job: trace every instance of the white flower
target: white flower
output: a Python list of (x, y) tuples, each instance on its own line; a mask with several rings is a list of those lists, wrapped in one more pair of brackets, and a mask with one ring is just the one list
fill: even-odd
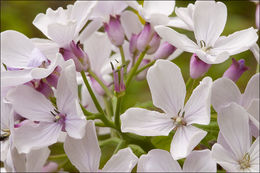
[(218, 112), (220, 112), (222, 108), (228, 106), (229, 104), (233, 102), (238, 104), (244, 107), (250, 114), (249, 116), (251, 125), (251, 129), (253, 136), (258, 137), (259, 135), (259, 73), (257, 73), (250, 79), (248, 83), (244, 93), (242, 95), (239, 89), (233, 81), (227, 78), (221, 78), (214, 81), (212, 88), (212, 104), (214, 109)]
[(99, 170), (99, 165), (101, 154), (101, 150), (99, 146), (95, 128), (94, 122), (90, 120), (86, 126), (86, 131), (85, 136), (81, 139), (75, 139), (68, 136), (65, 141), (64, 146), (65, 151), (72, 164), (81, 172), (100, 172), (98, 171), (107, 172), (131, 172), (131, 171), (137, 163), (138, 159), (133, 153), (130, 148), (121, 149), (114, 155), (110, 158), (102, 169), (103, 170)]
[(138, 162), (137, 172), (216, 172), (216, 163), (211, 156), (211, 154), (210, 150), (206, 149), (207, 150), (199, 150), (191, 152), (191, 154), (187, 157), (185, 161), (182, 169), (177, 161), (173, 159), (170, 153), (164, 150), (158, 149), (154, 149), (150, 151), (149, 150), (148, 154), (144, 155), (141, 156)]
[(247, 50), (257, 41), (258, 37), (255, 29), (251, 28), (244, 30), (236, 32), (226, 37), (224, 36), (220, 36), (224, 29), (226, 23), (227, 15), (227, 10), (225, 4), (221, 2), (207, 1), (196, 1), (193, 16), (194, 33), (197, 43), (194, 42), (184, 35), (179, 33), (168, 27), (162, 26), (156, 26), (155, 29), (161, 37), (176, 47), (185, 51), (197, 54), (200, 59), (209, 64), (217, 64), (223, 62), (228, 59), (230, 55), (237, 54)]
[[(19, 152), (28, 153), (32, 149), (38, 149), (42, 147), (50, 145), (56, 142), (62, 130), (63, 131), (67, 132), (69, 136), (76, 138), (81, 138), (84, 134), (84, 128), (86, 121), (84, 116), (78, 103), (77, 92), (77, 88), (75, 66), (72, 60), (68, 60), (64, 66), (59, 79), (57, 87), (56, 98), (57, 108), (54, 107), (50, 101), (45, 98), (42, 94), (36, 91), (30, 87), (23, 85), (16, 88), (8, 94), (7, 98), (12, 104), (15, 111), (22, 116), (28, 119), (21, 127), (17, 128), (13, 138), (14, 138), (14, 143), (17, 148)], [(33, 121), (40, 122), (35, 124)]]
[(228, 172), (259, 172), (259, 136), (251, 146), (251, 137), (249, 129), (249, 122), (248, 113), (240, 106), (233, 102), (230, 106), (222, 108), (218, 116), (218, 122), (220, 129), (221, 134), (222, 134), (225, 141), (226, 141), (226, 145), (220, 144), (218, 143), (213, 145), (212, 152), (212, 156), (216, 161), (219, 164)]
[(212, 79), (208, 77), (204, 78), (198, 87), (193, 92), (190, 98), (184, 107), (184, 103), (186, 92), (186, 88), (180, 69), (174, 64), (166, 60), (157, 60), (154, 66), (149, 69), (147, 75), (147, 79), (151, 92), (154, 105), (164, 111), (164, 113), (138, 108), (129, 108), (121, 117), (122, 126), (121, 124), (122, 132), (130, 132), (145, 136), (167, 136), (173, 129), (177, 129), (171, 144), (171, 154), (175, 160), (186, 157), (201, 140), (205, 137), (207, 132), (193, 126), (194, 123), (207, 125), (210, 121), (210, 100)]

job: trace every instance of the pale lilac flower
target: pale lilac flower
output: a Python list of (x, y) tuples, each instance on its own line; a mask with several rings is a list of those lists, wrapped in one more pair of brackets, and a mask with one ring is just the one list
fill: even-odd
[(208, 71), (211, 66), (211, 65), (206, 63), (199, 59), (197, 55), (195, 54), (193, 54), (190, 60), (190, 74), (191, 78), (196, 79), (202, 76)]
[(167, 136), (173, 129), (177, 129), (171, 144), (171, 154), (175, 160), (185, 158), (204, 137), (206, 136), (207, 132), (193, 126), (194, 123), (207, 125), (210, 121), (210, 101), (212, 80), (208, 77), (204, 78), (198, 87), (193, 92), (185, 107), (184, 103), (186, 92), (186, 88), (180, 69), (174, 64), (166, 60), (157, 60), (155, 64), (148, 70), (147, 79), (151, 92), (153, 103), (156, 107), (162, 109), (164, 113), (138, 108), (129, 108), (121, 117), (121, 128), (122, 132), (129, 132), (144, 136)]
[(7, 96), (8, 100), (12, 103), (14, 110), (22, 116), (28, 119), (22, 126), (16, 129), (14, 139), (14, 144), (17, 148), (19, 152), (24, 153), (28, 153), (32, 149), (38, 149), (56, 143), (58, 138), (62, 131), (67, 132), (68, 135), (75, 138), (81, 138), (84, 134), (84, 127), (86, 123), (86, 120), (78, 103), (78, 98), (76, 78), (75, 66), (72, 60), (68, 60), (64, 66), (59, 79), (56, 94), (56, 99), (57, 107), (54, 107), (50, 101), (45, 98), (42, 94), (36, 91), (30, 87), (23, 85), (16, 88), (11, 92)]
[(65, 141), (64, 146), (65, 151), (72, 164), (81, 172), (131, 172), (131, 171), (137, 163), (138, 159), (133, 153), (130, 148), (121, 149), (114, 155), (110, 158), (102, 169), (103, 170), (99, 170), (99, 165), (101, 154), (101, 150), (99, 146), (95, 128), (94, 122), (90, 120), (86, 126), (86, 130), (85, 136), (81, 139), (75, 139), (68, 136)]
[(232, 59), (232, 63), (230, 67), (224, 72), (223, 77), (229, 78), (230, 79), (234, 81), (235, 82), (237, 81), (244, 72), (248, 70), (248, 68), (249, 67), (245, 66), (245, 60), (243, 59), (241, 59), (237, 61), (233, 58)]
[[(259, 82), (259, 73), (258, 73), (251, 77), (243, 94), (242, 95), (239, 89), (233, 81), (227, 78), (221, 78), (214, 81), (212, 88), (212, 104), (214, 109), (218, 112), (220, 112), (222, 108), (227, 106), (233, 102), (238, 104), (240, 105), (250, 113), (250, 120), (251, 132), (253, 136), (258, 137), (259, 135)], [(233, 116), (236, 117), (235, 113)]]
[(154, 149), (150, 151), (149, 150), (148, 154), (144, 155), (141, 156), (138, 162), (137, 172), (216, 172), (217, 168), (216, 163), (211, 156), (211, 154), (210, 150), (206, 149), (207, 150), (195, 150), (191, 152), (186, 159), (184, 163), (183, 168), (181, 168), (178, 162), (172, 158), (171, 154), (168, 152), (164, 150), (158, 149)]
[(187, 52), (196, 53), (198, 57), (206, 63), (211, 64), (217, 64), (223, 62), (229, 58), (229, 56), (240, 53), (247, 50), (257, 41), (258, 37), (255, 29), (251, 28), (244, 30), (236, 32), (226, 37), (224, 36), (220, 36), (225, 26), (227, 17), (227, 9), (224, 3), (220, 2), (208, 1), (196, 1), (192, 19), (194, 27), (194, 34), (197, 42), (195, 43), (185, 35), (179, 33), (172, 29), (168, 27), (162, 26), (156, 26), (155, 29), (160, 36), (174, 46)]
[(220, 129), (221, 134), (222, 134), (226, 144), (223, 145), (218, 143), (213, 145), (212, 152), (212, 156), (216, 161), (219, 164), (228, 172), (259, 172), (259, 137), (255, 140), (253, 144), (251, 144), (251, 136), (250, 134), (248, 113), (240, 106), (235, 103), (233, 103), (226, 107), (222, 108), (218, 115), (218, 122)]

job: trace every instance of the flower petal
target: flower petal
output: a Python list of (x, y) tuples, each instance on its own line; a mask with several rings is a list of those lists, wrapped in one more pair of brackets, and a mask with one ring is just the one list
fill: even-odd
[(259, 51), (259, 47), (257, 43), (255, 43), (250, 49), (251, 51), (255, 57), (255, 58), (258, 63), (258, 65), (260, 60), (258, 59), (260, 59), (259, 56), (260, 56), (259, 53), (260, 49)]
[(26, 172), (40, 172), (45, 164), (49, 156), (50, 152), (51, 151), (47, 148), (49, 147), (45, 147), (38, 150), (33, 150), (29, 153), (26, 156)]
[(250, 167), (251, 167), (255, 170), (252, 172), (259, 172), (259, 136), (254, 142), (250, 148), (249, 152), (250, 158)]
[(207, 47), (214, 46), (215, 43), (218, 38), (223, 31), (226, 23), (227, 15), (227, 9), (224, 3), (220, 2), (210, 1), (196, 1), (195, 3), (195, 7), (193, 15), (194, 31), (195, 37), (199, 45), (200, 41), (204, 41)]
[(170, 17), (169, 23), (166, 25), (169, 26), (179, 28), (187, 30), (192, 31), (192, 30), (183, 20), (178, 17)]
[(239, 105), (235, 103), (231, 103), (228, 107), (223, 107), (219, 113), (218, 116), (218, 122), (220, 130), (225, 140), (228, 144), (234, 153), (237, 159), (239, 159), (243, 158), (244, 154), (249, 150), (250, 145), (249, 126), (249, 116), (245, 109)]
[(147, 79), (150, 89), (152, 97), (153, 103), (156, 107), (160, 108), (165, 112), (173, 116), (176, 116), (180, 110), (181, 109), (183, 108), (185, 96), (186, 94), (186, 87), (182, 76), (181, 71), (178, 66), (171, 62), (167, 60), (157, 60), (154, 65), (150, 68), (149, 69), (147, 73)]
[(190, 30), (192, 31), (194, 27), (193, 24), (193, 18), (194, 8), (195, 8), (194, 4), (191, 4), (191, 3), (185, 8), (180, 8), (182, 7), (177, 8), (176, 6), (175, 11), (175, 12), (178, 17), (179, 18), (185, 23), (189, 31)]
[(121, 115), (121, 128), (122, 132), (129, 132), (144, 136), (161, 136), (159, 135), (167, 136), (169, 133), (174, 127), (173, 119), (172, 121), (170, 118), (164, 114), (154, 111), (150, 111), (145, 109), (137, 108), (129, 108), (125, 113)]
[(64, 148), (65, 152), (73, 165), (81, 172), (97, 172), (99, 167), (99, 163), (101, 155), (101, 150), (100, 150), (96, 133), (94, 122), (94, 121), (89, 120), (86, 126), (85, 136), (81, 139), (75, 139), (68, 136), (67, 136), (64, 144)]
[(190, 98), (186, 104), (184, 110), (185, 111), (184, 118), (188, 126), (189, 125), (194, 123), (206, 125), (209, 124), (210, 120), (210, 108), (211, 102), (210, 104), (211, 97), (211, 93), (212, 79), (209, 77), (205, 77), (201, 82), (199, 86), (194, 89), (192, 94)]
[(231, 103), (234, 102), (239, 104), (241, 99), (241, 94), (239, 89), (233, 81), (227, 78), (221, 78), (214, 81), (214, 82), (212, 86), (212, 99), (211, 101), (214, 109), (218, 112), (222, 109), (220, 108), (223, 107), (227, 106)]
[(202, 139), (206, 136), (207, 132), (205, 131), (190, 125), (188, 126), (184, 126), (177, 128), (176, 132), (171, 143), (171, 154), (174, 159), (174, 160), (178, 160), (184, 158), (189, 155), (192, 150), (197, 146)]
[(29, 86), (21, 85), (16, 88), (8, 93), (7, 98), (12, 104), (15, 111), (22, 116), (29, 119), (33, 121), (40, 121), (53, 122), (53, 116), (50, 111), (53, 111), (54, 108), (49, 100), (46, 99), (46, 97)]
[(150, 151), (149, 150), (148, 154), (144, 155), (141, 156), (138, 162), (137, 171), (138, 172), (182, 172), (182, 170), (178, 162), (172, 158), (171, 154), (168, 152), (164, 150), (158, 149), (154, 149)]
[(134, 168), (138, 161), (138, 159), (135, 155), (130, 148), (127, 148), (119, 150), (116, 154), (111, 157), (105, 165), (102, 170), (102, 172), (131, 172), (133, 168)]
[(5, 87), (16, 86), (23, 84), (32, 80), (34, 78), (31, 75), (31, 69), (23, 69), (25, 70), (9, 71), (1, 71), (1, 87)]
[(175, 6), (175, 1), (144, 1), (143, 6), (143, 8), (145, 12), (147, 15), (158, 14), (162, 14), (166, 16), (167, 16), (171, 15), (174, 10)]
[(218, 52), (214, 54), (213, 50), (215, 49), (211, 49), (210, 52), (206, 52), (200, 49), (200, 50), (195, 51), (195, 52), (199, 58), (203, 61), (208, 64), (217, 64), (221, 63), (225, 61), (230, 57), (229, 53), (225, 51), (226, 52)]
[(259, 104), (260, 100), (258, 99), (254, 99), (251, 103), (247, 110), (250, 115), (249, 117), (250, 121), (250, 129), (253, 136), (257, 138), (259, 135)]
[(211, 155), (211, 151), (207, 149), (205, 150), (199, 150), (191, 152), (191, 153), (186, 159), (183, 166), (183, 171), (186, 172), (216, 172), (217, 170), (217, 166), (215, 160), (214, 161)]

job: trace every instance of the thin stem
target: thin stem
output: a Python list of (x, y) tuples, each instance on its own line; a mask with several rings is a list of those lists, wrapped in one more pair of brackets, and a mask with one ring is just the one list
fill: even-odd
[(259, 63), (257, 63), (256, 69), (256, 73), (260, 72), (259, 71)]
[(115, 114), (115, 125), (119, 132), (121, 132), (120, 117), (120, 111), (122, 98), (120, 97), (118, 97), (117, 100)]
[(112, 97), (113, 95), (109, 89), (102, 81), (92, 70), (88, 70), (89, 74), (96, 80), (105, 92), (107, 96)]
[(154, 60), (152, 61), (141, 68), (136, 72), (136, 76), (137, 75), (141, 72), (145, 70), (147, 68), (148, 68), (154, 64), (156, 60)]
[(122, 140), (118, 143), (118, 144), (116, 148), (117, 149), (115, 149), (113, 154), (116, 154), (118, 151), (126, 146), (126, 141)]
[(68, 156), (64, 153), (65, 154), (52, 155), (47, 158), (49, 159), (58, 159), (63, 158)]
[[(119, 47), (121, 58), (122, 66), (126, 65), (125, 57), (122, 45), (120, 46)], [(124, 74), (126, 74), (126, 72), (127, 68), (124, 68)]]
[(131, 70), (126, 82), (126, 89), (130, 83), (132, 79), (135, 75), (137, 70), (143, 59), (148, 49), (147, 47), (140, 55), (136, 62), (136, 63)]
[(86, 110), (84, 106), (80, 104), (82, 110), (84, 115), (89, 116), (95, 115), (94, 114)]
[(113, 115), (113, 109), (111, 103), (111, 101), (107, 100), (110, 98), (104, 98), (104, 101), (107, 115), (110, 117), (114, 116)]

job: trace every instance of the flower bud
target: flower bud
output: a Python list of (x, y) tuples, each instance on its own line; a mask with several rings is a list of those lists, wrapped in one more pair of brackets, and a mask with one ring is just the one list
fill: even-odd
[(91, 76), (90, 77), (90, 78), (92, 86), (97, 93), (102, 96), (106, 93), (105, 92), (98, 82)]
[(114, 85), (114, 90), (118, 96), (120, 96), (124, 95), (124, 92), (126, 88), (125, 89), (124, 78), (124, 67), (119, 65), (116, 69), (114, 67), (112, 63), (111, 62), (112, 71), (113, 69)]
[(196, 79), (202, 76), (208, 71), (211, 66), (211, 65), (204, 62), (205, 61), (200, 60), (196, 54), (193, 54), (190, 61), (190, 74), (191, 78)]
[(162, 43), (155, 53), (154, 55), (154, 59), (165, 59), (169, 57), (176, 49), (176, 47), (172, 45), (167, 42), (163, 42), (165, 43)]
[(233, 58), (232, 59), (232, 63), (230, 67), (224, 72), (223, 77), (226, 77), (234, 81), (235, 83), (245, 71), (248, 70), (248, 67), (245, 66), (245, 60), (243, 59), (241, 59), (237, 61)]
[(156, 33), (154, 33), (152, 39), (149, 44), (149, 48), (147, 52), (147, 54), (152, 54), (157, 50), (160, 45), (160, 40), (161, 40), (159, 35)]
[(130, 39), (129, 46), (129, 50), (131, 54), (136, 54), (138, 52), (137, 45), (138, 34), (132, 34), (131, 38)]
[[(147, 72), (149, 68), (146, 68), (146, 69), (139, 73), (136, 77), (137, 80), (144, 80), (146, 78)], [(143, 67), (152, 61), (149, 59), (143, 59), (140, 65), (139, 69)]]
[(104, 23), (104, 27), (105, 31), (107, 34), (110, 40), (115, 46), (119, 46), (123, 45), (124, 41), (124, 36), (125, 38), (123, 27), (121, 25), (120, 20), (120, 16), (118, 15), (115, 17), (114, 17), (110, 15), (110, 19), (108, 24), (106, 23)]
[(151, 23), (146, 23), (143, 29), (139, 34), (137, 41), (137, 49), (142, 52), (146, 49), (151, 40), (153, 36), (154, 32), (150, 24)]

